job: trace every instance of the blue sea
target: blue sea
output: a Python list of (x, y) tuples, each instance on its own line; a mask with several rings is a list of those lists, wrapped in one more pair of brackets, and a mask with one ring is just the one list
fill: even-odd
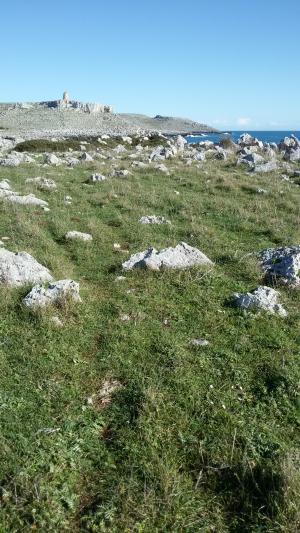
[(219, 142), (221, 138), (227, 137), (231, 137), (234, 142), (236, 142), (242, 133), (248, 133), (253, 136), (264, 142), (272, 142), (279, 143), (285, 136), (289, 136), (293, 133), (296, 137), (300, 138), (300, 131), (244, 131), (237, 131), (218, 133), (214, 133), (206, 134), (199, 136), (195, 136), (191, 135), (185, 137), (189, 143), (196, 143), (207, 140), (215, 142)]

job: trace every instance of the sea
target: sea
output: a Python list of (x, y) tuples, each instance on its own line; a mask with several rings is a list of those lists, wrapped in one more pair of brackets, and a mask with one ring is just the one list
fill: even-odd
[(212, 133), (197, 135), (192, 135), (186, 136), (186, 140), (190, 143), (196, 143), (207, 140), (215, 142), (219, 142), (223, 137), (230, 137), (235, 143), (242, 133), (248, 133), (252, 136), (264, 142), (272, 143), (271, 142), (279, 143), (284, 137), (289, 136), (293, 133), (296, 137), (300, 138), (300, 131), (246, 131), (231, 131), (219, 133)]

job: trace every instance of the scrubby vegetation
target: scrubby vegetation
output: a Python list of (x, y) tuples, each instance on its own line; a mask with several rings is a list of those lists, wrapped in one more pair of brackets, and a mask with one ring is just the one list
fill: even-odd
[[(136, 170), (127, 178), (112, 178), (97, 185), (84, 183), (92, 172), (108, 173), (108, 168), (96, 162), (69, 169), (32, 167), (0, 168), (0, 179), (9, 178), (15, 191), (35, 192), (33, 184), (25, 184), (25, 177), (43, 175), (57, 181), (58, 192), (38, 192), (38, 196), (49, 201), (50, 212), (1, 202), (1, 237), (10, 237), (4, 244), (11, 250), (25, 250), (52, 270), (56, 280), (70, 277), (80, 282), (82, 302), (33, 314), (23, 308), (20, 301), (29, 288), (1, 289), (0, 354), (1, 459), (0, 464), (1, 496), (0, 531), (173, 532), (296, 532), (299, 528), (299, 405), (297, 397), (299, 380), (299, 291), (281, 287), (281, 298), (290, 315), (285, 319), (271, 315), (246, 313), (229, 306), (228, 299), (234, 292), (251, 290), (264, 281), (255, 257), (247, 255), (266, 247), (299, 243), (299, 186), (281, 181), (280, 174), (254, 176), (228, 162), (206, 162), (199, 170), (171, 160), (169, 177), (153, 169)], [(120, 281), (122, 261), (153, 244), (157, 249), (176, 244), (182, 240), (200, 249), (217, 264), (212, 268), (180, 271), (131, 271)], [(99, 393), (104, 380), (117, 379), (122, 385), (106, 406), (88, 400)], [(49, 141), (26, 141), (18, 150), (44, 151), (67, 150), (77, 140), (49, 144)], [(64, 233), (73, 229), (93, 234), (93, 243), (65, 242)], [(164, 215), (172, 225), (142, 226), (137, 220), (144, 214)], [(211, 343), (202, 349), (190, 346), (190, 340), (201, 336)], [(55, 314), (65, 324), (59, 329), (50, 319)], [(65, 205), (64, 196), (72, 196), (72, 205)], [(267, 194), (256, 194), (258, 186), (267, 190)], [(131, 320), (120, 320), (125, 313)]]
[[(68, 138), (64, 140), (58, 140), (54, 141), (49, 139), (32, 139), (24, 141), (16, 145), (15, 150), (18, 152), (30, 152), (34, 153), (51, 152), (62, 152), (70, 150), (80, 150), (83, 141), (85, 143), (86, 151), (90, 151), (100, 147), (101, 149), (112, 148), (123, 142), (121, 137), (115, 136), (105, 140), (105, 144), (100, 144), (98, 140), (100, 137), (92, 137)], [(131, 146), (137, 146), (138, 144), (152, 146), (165, 145), (167, 140), (157, 135), (152, 135), (144, 141), (141, 141), (140, 137), (132, 137), (132, 142)]]

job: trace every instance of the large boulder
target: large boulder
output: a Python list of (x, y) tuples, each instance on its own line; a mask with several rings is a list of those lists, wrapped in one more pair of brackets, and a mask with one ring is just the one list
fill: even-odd
[(16, 286), (34, 283), (42, 283), (52, 281), (52, 277), (49, 270), (45, 267), (37, 262), (31, 255), (25, 252), (20, 252), (14, 253), (4, 249), (0, 249), (0, 283), (11, 286)]
[(273, 314), (277, 314), (283, 317), (287, 316), (287, 311), (283, 307), (278, 301), (279, 292), (271, 288), (265, 286), (261, 286), (256, 289), (250, 292), (244, 293), (238, 293), (234, 294), (233, 299), (234, 304), (239, 307), (243, 309), (247, 309), (251, 310), (260, 309), (264, 310)]
[(156, 147), (151, 153), (149, 158), (150, 162), (153, 161), (161, 161), (163, 160), (172, 158), (177, 155), (177, 148), (173, 145), (169, 145), (165, 147), (161, 146)]
[(278, 278), (284, 282), (292, 286), (296, 286), (300, 285), (300, 245), (296, 246), (266, 249), (259, 253), (262, 268), (269, 279), (275, 280)]
[(122, 266), (124, 270), (130, 270), (137, 267), (146, 267), (154, 270), (158, 270), (162, 267), (171, 268), (186, 268), (198, 265), (213, 265), (212, 261), (198, 249), (194, 248), (183, 242), (182, 242), (174, 248), (172, 247), (161, 250), (160, 252), (153, 248), (134, 254), (130, 257), (128, 261), (124, 262)]
[(66, 279), (64, 280), (60, 280), (49, 284), (47, 288), (45, 288), (41, 285), (34, 286), (27, 296), (23, 299), (23, 303), (26, 307), (33, 308), (44, 307), (58, 302), (63, 301), (70, 299), (76, 302), (82, 302), (79, 293), (79, 283), (76, 282), (70, 279)]

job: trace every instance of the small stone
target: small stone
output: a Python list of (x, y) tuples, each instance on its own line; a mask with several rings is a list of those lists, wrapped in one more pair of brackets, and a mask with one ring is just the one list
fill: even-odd
[(68, 240), (75, 240), (90, 241), (93, 239), (92, 235), (85, 233), (84, 233), (77, 231), (70, 231), (66, 233), (65, 238)]
[(131, 317), (127, 314), (121, 314), (120, 316), (120, 320), (123, 322), (127, 322), (131, 320)]
[(169, 221), (162, 216), (151, 215), (147, 215), (140, 218), (139, 221), (142, 224), (170, 224), (170, 221)]
[(162, 164), (158, 164), (153, 167), (157, 170), (166, 174), (169, 175), (169, 171), (167, 167), (165, 166), (167, 165)]
[(52, 316), (51, 319), (51, 321), (54, 326), (59, 328), (64, 326), (63, 322), (60, 320), (58, 316)]
[(200, 338), (198, 339), (193, 339), (190, 341), (190, 345), (196, 347), (204, 347), (209, 345), (211, 343), (205, 339)]
[(114, 170), (111, 174), (112, 177), (127, 177), (132, 174), (127, 170)]
[(90, 176), (88, 181), (91, 183), (95, 183), (105, 181), (107, 179), (106, 176), (103, 175), (98, 173), (95, 173)]

